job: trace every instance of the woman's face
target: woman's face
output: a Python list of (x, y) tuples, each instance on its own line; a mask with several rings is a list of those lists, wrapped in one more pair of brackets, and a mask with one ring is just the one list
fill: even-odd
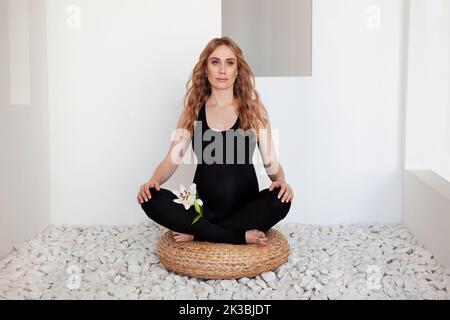
[(235, 81), (238, 74), (237, 59), (233, 52), (225, 45), (221, 45), (214, 50), (208, 58), (207, 65), (207, 71), (208, 79), (212, 87), (219, 89), (225, 89), (233, 86)]

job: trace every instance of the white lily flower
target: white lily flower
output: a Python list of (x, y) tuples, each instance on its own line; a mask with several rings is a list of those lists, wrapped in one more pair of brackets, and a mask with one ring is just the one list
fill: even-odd
[(198, 196), (195, 182), (190, 186), (189, 191), (183, 186), (185, 185), (180, 184), (180, 190), (173, 190), (172, 193), (176, 195), (177, 199), (172, 200), (176, 203), (183, 204), (187, 211), (193, 204), (197, 213), (198, 211), (198, 216), (193, 220), (192, 224), (196, 223), (203, 215), (203, 203), (201, 199), (196, 197)]
[(202, 207), (203, 203), (201, 199), (196, 199), (196, 185), (197, 184), (193, 183), (188, 190), (183, 186), (185, 185), (180, 184), (180, 190), (174, 190), (171, 192), (179, 198), (172, 200), (176, 203), (183, 204), (186, 210), (187, 210), (193, 205), (196, 203)]

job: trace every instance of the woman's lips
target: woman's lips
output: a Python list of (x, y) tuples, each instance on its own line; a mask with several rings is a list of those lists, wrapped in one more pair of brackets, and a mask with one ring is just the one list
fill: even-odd
[(218, 81), (223, 81), (221, 82), (226, 81), (229, 79), (225, 78), (217, 78)]

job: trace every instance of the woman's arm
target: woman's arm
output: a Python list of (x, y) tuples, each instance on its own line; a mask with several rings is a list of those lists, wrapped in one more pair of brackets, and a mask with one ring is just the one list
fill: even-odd
[(269, 189), (271, 191), (275, 188), (280, 187), (280, 191), (278, 195), (278, 199), (282, 197), (281, 201), (284, 202), (293, 201), (293, 191), (289, 184), (287, 184), (283, 168), (282, 167), (278, 160), (273, 142), (269, 117), (266, 109), (263, 106), (262, 110), (267, 120), (267, 128), (260, 130), (259, 136), (259, 140), (258, 144), (261, 156), (264, 166), (265, 170), (272, 182), (272, 183)]
[(156, 182), (160, 185), (164, 184), (175, 172), (177, 168), (177, 166), (169, 163), (165, 161), (162, 161), (157, 167), (148, 182), (152, 181)]
[(267, 127), (260, 130), (258, 137), (258, 145), (265, 170), (270, 179), (274, 181), (281, 177), (282, 177), (284, 181), (284, 174), (282, 170), (276, 154), (275, 148), (273, 143), (270, 120), (267, 111), (263, 106), (262, 111), (264, 115), (267, 120)]
[(285, 177), (283, 168), (282, 167), (280, 163), (279, 165), (279, 169), (277, 173), (273, 175), (268, 175), (272, 182), (273, 181), (285, 181)]

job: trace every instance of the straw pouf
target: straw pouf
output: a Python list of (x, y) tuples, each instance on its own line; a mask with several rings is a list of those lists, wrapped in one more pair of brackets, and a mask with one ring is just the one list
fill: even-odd
[(157, 246), (157, 253), (162, 264), (169, 270), (175, 273), (192, 277), (204, 279), (237, 279), (246, 277), (250, 278), (261, 274), (267, 272), (275, 270), (287, 261), (290, 253), (290, 247), (288, 242), (281, 232), (272, 228), (266, 234), (268, 238), (268, 242), (267, 246), (262, 246), (254, 244), (242, 244), (238, 245), (234, 244), (218, 243), (203, 241), (192, 241), (176, 243), (173, 239), (170, 230), (163, 234)]

